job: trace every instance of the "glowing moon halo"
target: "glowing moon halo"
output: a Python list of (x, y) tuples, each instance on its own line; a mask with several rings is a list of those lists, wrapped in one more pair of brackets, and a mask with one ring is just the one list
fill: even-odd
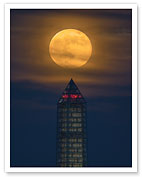
[(49, 47), (49, 52), (51, 57), (56, 64), (62, 66), (60, 67), (69, 68), (75, 68), (80, 67), (87, 63), (92, 53), (92, 46), (90, 41), (86, 34), (78, 30), (72, 29), (65, 29), (55, 34), (51, 40)]

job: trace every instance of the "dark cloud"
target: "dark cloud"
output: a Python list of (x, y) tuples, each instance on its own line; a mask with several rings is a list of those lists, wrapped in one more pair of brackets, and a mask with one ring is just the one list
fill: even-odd
[(64, 53), (63, 51), (63, 53), (53, 52), (53, 54), (56, 58), (57, 55), (57, 57), (66, 58), (67, 57), (71, 59), (75, 58), (75, 55), (71, 54), (73, 53), (68, 52)]
[[(23, 82), (13, 83), (12, 81), (11, 86), (11, 132), (11, 166), (55, 166), (56, 162), (56, 110), (56, 104), (59, 97), (63, 90), (64, 90), (63, 85), (58, 86), (58, 93), (54, 93), (52, 88), (46, 87), (42, 85), (35, 83)], [(131, 96), (96, 96), (95, 99), (91, 97), (85, 97), (87, 102), (88, 114), (87, 120), (88, 134), (88, 166), (131, 166), (131, 124), (132, 104), (132, 100)], [(80, 89), (82, 93), (82, 86), (79, 86)], [(111, 88), (110, 92), (113, 90)]]
[(67, 14), (74, 15), (78, 15), (82, 16), (82, 15), (86, 16), (95, 17), (93, 16), (98, 17), (113, 18), (117, 19), (118, 18), (123, 19), (131, 19), (132, 14), (132, 10), (130, 9), (98, 9), (82, 9), (84, 10), (80, 9), (81, 10), (77, 9), (78, 10), (70, 9), (66, 10), (62, 9), (58, 10), (58, 9), (40, 9), (11, 9), (11, 12), (12, 16), (19, 15), (23, 15), (27, 16), (31, 15), (38, 16), (40, 15), (47, 16), (50, 14), (55, 15), (53, 14), (69, 15)]

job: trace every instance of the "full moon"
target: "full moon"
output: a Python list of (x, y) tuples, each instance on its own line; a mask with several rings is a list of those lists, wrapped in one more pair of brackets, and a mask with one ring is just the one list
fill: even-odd
[(65, 29), (55, 34), (51, 40), (49, 47), (49, 52), (51, 57), (56, 64), (62, 67), (67, 68), (75, 68), (80, 67), (87, 63), (92, 53), (92, 46), (90, 41), (86, 34), (78, 30), (74, 29)]

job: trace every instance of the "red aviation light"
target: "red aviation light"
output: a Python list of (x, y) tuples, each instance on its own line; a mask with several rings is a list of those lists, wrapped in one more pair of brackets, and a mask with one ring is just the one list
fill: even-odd
[(82, 98), (82, 96), (81, 95), (73, 94), (67, 95), (69, 94), (66, 94), (61, 97), (65, 99), (66, 99), (70, 97), (71, 98), (75, 99), (78, 98)]
[(75, 100), (78, 96), (79, 95), (73, 94), (70, 95), (71, 98), (75, 98)]
[(68, 98), (68, 95), (66, 94), (61, 97), (65, 98)]

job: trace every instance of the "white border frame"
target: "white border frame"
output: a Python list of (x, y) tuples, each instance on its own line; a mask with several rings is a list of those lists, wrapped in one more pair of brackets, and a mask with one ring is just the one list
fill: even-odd
[[(5, 4), (5, 172), (137, 172), (137, 5), (135, 4)], [(90, 167), (74, 168), (76, 167), (71, 168), (65, 167), (67, 168), (59, 167), (17, 167), (10, 167), (10, 9), (132, 9), (132, 167), (97, 167)]]

